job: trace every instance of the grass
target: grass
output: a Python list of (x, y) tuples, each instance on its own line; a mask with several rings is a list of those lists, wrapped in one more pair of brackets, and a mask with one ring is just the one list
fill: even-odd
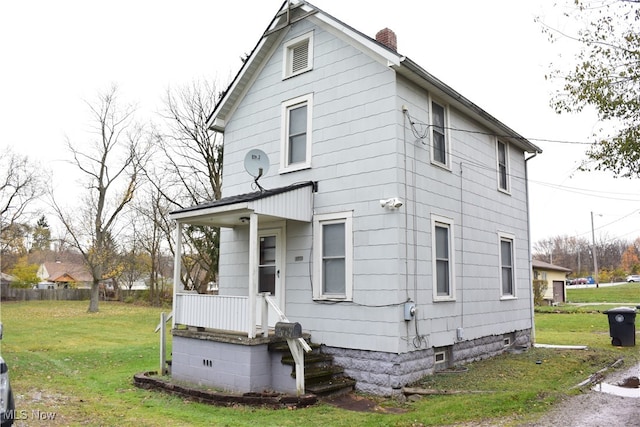
[(567, 287), (567, 301), (573, 303), (629, 303), (640, 304), (640, 283), (628, 283), (626, 284), (609, 287), (593, 287), (576, 289), (576, 288)]
[[(483, 392), (477, 393), (425, 397), (415, 402), (401, 403), (393, 399), (376, 399), (380, 410), (375, 412), (352, 412), (321, 403), (309, 408), (294, 410), (278, 410), (244, 407), (224, 408), (200, 404), (158, 392), (136, 389), (131, 382), (134, 373), (158, 369), (159, 337), (154, 331), (160, 316), (160, 309), (117, 303), (102, 303), (100, 314), (87, 314), (87, 302), (47, 301), (2, 303), (2, 320), (6, 329), (1, 352), (9, 365), (18, 410), (24, 410), (26, 425), (40, 425), (32, 418), (35, 411), (56, 414), (55, 421), (46, 425), (190, 426), (194, 425), (277, 426), (325, 425), (330, 426), (420, 426), (467, 423), (499, 419), (504, 425), (530, 419), (545, 411), (557, 401), (572, 393), (571, 387), (618, 358), (624, 358), (627, 366), (640, 358), (635, 347), (618, 348), (610, 345), (607, 317), (592, 308), (580, 307), (580, 311), (563, 311), (565, 307), (555, 308), (554, 312), (536, 312), (536, 341), (551, 344), (584, 344), (590, 346), (588, 351), (532, 349), (520, 354), (508, 354), (470, 364), (466, 373), (428, 376), (414, 386), (438, 389)], [(403, 413), (388, 413), (391, 407), (403, 409)]]

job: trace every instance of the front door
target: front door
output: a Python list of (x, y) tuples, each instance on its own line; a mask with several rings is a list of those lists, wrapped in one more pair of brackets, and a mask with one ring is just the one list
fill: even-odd
[[(281, 229), (269, 229), (259, 231), (259, 271), (258, 292), (269, 292), (276, 302), (281, 311), (284, 312), (284, 275), (282, 269), (282, 253), (283, 249)], [(272, 310), (269, 311), (269, 325), (273, 327), (278, 320), (274, 315)]]

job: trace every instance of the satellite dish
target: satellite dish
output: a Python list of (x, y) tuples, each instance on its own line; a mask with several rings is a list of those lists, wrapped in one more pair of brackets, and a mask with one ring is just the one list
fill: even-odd
[(244, 164), (245, 169), (250, 175), (254, 177), (254, 181), (260, 190), (264, 189), (258, 184), (258, 180), (267, 173), (270, 165), (268, 155), (263, 151), (259, 149), (252, 149), (245, 155)]

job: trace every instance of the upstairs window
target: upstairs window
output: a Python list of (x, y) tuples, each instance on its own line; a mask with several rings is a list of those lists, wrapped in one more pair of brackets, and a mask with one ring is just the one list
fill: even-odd
[(447, 109), (443, 106), (433, 101), (431, 103), (431, 154), (432, 162), (449, 168), (449, 148), (448, 137), (446, 129), (447, 119)]
[(310, 167), (311, 163), (311, 141), (312, 129), (311, 125), (312, 111), (312, 104), (313, 96), (310, 94), (287, 101), (282, 104), (282, 131), (281, 156), (281, 173), (304, 169)]
[(313, 32), (309, 32), (286, 42), (284, 45), (284, 52), (283, 79), (288, 78), (303, 73), (312, 69), (313, 65)]
[(497, 165), (498, 179), (499, 189), (505, 192), (509, 192), (509, 182), (508, 159), (508, 145), (498, 140), (497, 143)]

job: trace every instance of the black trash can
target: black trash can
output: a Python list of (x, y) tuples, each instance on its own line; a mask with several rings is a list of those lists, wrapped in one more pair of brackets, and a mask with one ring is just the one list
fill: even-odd
[(624, 307), (618, 307), (606, 311), (603, 313), (608, 315), (609, 326), (610, 330), (611, 344), (615, 346), (635, 346), (635, 325), (636, 311), (634, 308)]

